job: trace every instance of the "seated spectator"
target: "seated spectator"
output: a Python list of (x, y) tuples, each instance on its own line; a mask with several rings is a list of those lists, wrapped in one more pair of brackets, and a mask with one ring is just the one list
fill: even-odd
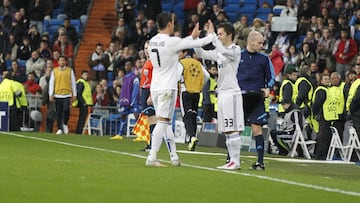
[(110, 101), (109, 104), (111, 106), (116, 106), (118, 103), (120, 97), (120, 93), (122, 92), (117, 92), (117, 87), (120, 87), (121, 90), (121, 86), (119, 84), (118, 80), (114, 80), (112, 84), (113, 85), (109, 87), (107, 91), (109, 96)]
[(59, 51), (60, 55), (64, 55), (67, 60), (67, 64), (68, 66), (73, 68), (74, 70), (73, 63), (74, 49), (72, 44), (70, 40), (68, 40), (66, 34), (64, 33), (59, 36), (59, 40), (56, 41), (53, 46), (53, 51)]
[(136, 6), (137, 2), (133, 0), (127, 0), (125, 1), (121, 0), (117, 0), (115, 4), (115, 7), (118, 19), (119, 18), (123, 18), (127, 24), (130, 24), (131, 20), (132, 20), (135, 18), (136, 14)]
[(16, 8), (15, 7), (11, 5), (11, 1), (9, 0), (3, 0), (2, 4), (0, 4), (0, 16), (3, 16), (3, 21), (5, 25), (10, 21), (11, 23), (12, 15), (16, 12)]
[(289, 144), (293, 137), (296, 129), (295, 124), (297, 124), (301, 127), (303, 127), (305, 123), (305, 119), (301, 112), (298, 108), (293, 102), (289, 101), (283, 101), (281, 104), (285, 110), (284, 120), (283, 120), (282, 124), (278, 130), (272, 130), (270, 134), (279, 152), (279, 155), (286, 155), (290, 152), (291, 148)]
[(29, 38), (28, 36), (24, 36), (23, 38), (23, 42), (19, 45), (19, 47), (17, 51), (17, 58), (21, 60), (28, 60), (31, 56), (31, 54), (33, 50), (31, 47)]
[(310, 47), (308, 43), (303, 43), (302, 49), (299, 56), (297, 63), (300, 69), (306, 65), (306, 66), (310, 66), (311, 63), (316, 62), (316, 57), (314, 52), (311, 52)]
[(49, 47), (49, 41), (45, 40), (42, 40), (40, 44), (40, 46), (38, 50), (37, 50), (39, 54), (40, 58), (45, 59), (43, 60), (50, 59), (52, 58), (52, 51)]
[(12, 79), (21, 83), (23, 83), (25, 82), (27, 78), (26, 77), (26, 67), (20, 67), (18, 62), (16, 61), (18, 60), (12, 60), (11, 65), (10, 76), (11, 74)]
[(265, 25), (263, 21), (259, 18), (256, 18), (253, 20), (252, 27), (250, 27), (250, 30), (253, 31), (257, 31), (264, 35), (265, 31)]
[(217, 26), (222, 23), (228, 22), (228, 20), (226, 16), (225, 12), (221, 11), (223, 12), (221, 12), (216, 16), (216, 20), (214, 22), (215, 27), (219, 27)]
[(39, 33), (43, 34), (43, 22), (45, 15), (45, 0), (31, 0), (28, 5), (27, 9), (27, 13), (30, 20), (30, 25), (36, 25), (38, 29)]
[(289, 34), (285, 32), (280, 32), (282, 33), (278, 34), (275, 40), (274, 44), (277, 44), (280, 51), (284, 54), (290, 45), (290, 39)]
[(55, 50), (53, 52), (53, 57), (52, 60), (54, 69), (55, 67), (56, 69), (59, 65), (60, 52)]
[(248, 25), (248, 18), (246, 15), (242, 15), (239, 20), (233, 24), (235, 31), (235, 40), (236, 44), (237, 44), (242, 48), (246, 47), (247, 39), (248, 36), (250, 32), (250, 28)]
[(294, 0), (287, 0), (286, 3), (286, 7), (283, 9), (282, 10), (280, 14), (280, 17), (297, 17), (298, 15), (298, 9), (297, 5), (296, 5)]
[(284, 55), (279, 50), (277, 45), (275, 43), (272, 47), (272, 50), (269, 55), (270, 58), (274, 67), (275, 75), (277, 81), (280, 81), (281, 77), (281, 73), (284, 66), (284, 62), (282, 56)]
[(45, 70), (45, 63), (44, 59), (43, 59), (39, 57), (39, 53), (37, 51), (33, 51), (31, 54), (31, 58), (27, 60), (26, 65), (26, 73), (29, 74), (30, 72), (35, 74), (35, 76), (38, 82), (39, 79), (43, 74)]
[(67, 18), (74, 19), (79, 19), (83, 27), (86, 25), (88, 17), (87, 16), (87, 6), (85, 0), (68, 0), (66, 1), (65, 2), (64, 9), (64, 13), (57, 16), (57, 19), (61, 19), (63, 20)]
[(101, 43), (97, 43), (95, 51), (89, 56), (88, 63), (90, 70), (89, 78), (90, 84), (92, 88), (100, 81), (103, 79), (107, 79), (107, 71), (106, 69), (109, 65), (109, 60), (108, 55), (103, 52), (103, 46)]
[(299, 54), (295, 45), (291, 45), (284, 54), (283, 57), (284, 62), (285, 64), (284, 63), (285, 66), (291, 64), (293, 65), (296, 64), (299, 56)]
[(75, 27), (71, 25), (70, 19), (69, 18), (65, 18), (64, 21), (63, 25), (66, 30), (66, 35), (67, 33), (68, 38), (72, 43), (75, 47), (77, 45), (79, 40), (78, 39), (78, 34)]
[(41, 35), (38, 31), (37, 25), (35, 24), (31, 25), (31, 26), (28, 31), (28, 35), (29, 37), (30, 43), (32, 50), (37, 50), (39, 48), (41, 40)]
[(35, 73), (31, 72), (26, 75), (28, 75), (27, 80), (23, 83), (27, 93), (31, 93), (33, 95), (40, 95), (41, 93), (41, 88), (39, 84), (34, 80), (36, 80)]
[(332, 54), (332, 51), (335, 44), (335, 40), (330, 34), (330, 32), (328, 28), (323, 28), (322, 31), (322, 36), (318, 42), (317, 49), (317, 61), (319, 65), (319, 70), (321, 74), (325, 69), (327, 69), (334, 70), (335, 68), (334, 58)]
[(12, 60), (16, 60), (17, 58), (17, 51), (19, 47), (18, 46), (15, 40), (15, 39), (14, 35), (10, 34), (9, 37), (10, 43), (10, 47), (11, 51), (10, 58)]
[(95, 92), (93, 94), (93, 100), (94, 106), (108, 106), (109, 102), (109, 98), (107, 93), (106, 92), (105, 90), (104, 92), (103, 86), (101, 84), (97, 84), (99, 85), (96, 85)]

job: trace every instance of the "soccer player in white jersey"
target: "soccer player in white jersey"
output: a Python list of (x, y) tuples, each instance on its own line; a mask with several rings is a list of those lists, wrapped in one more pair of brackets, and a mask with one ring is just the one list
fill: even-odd
[(226, 144), (230, 158), (230, 162), (222, 166), (216, 167), (219, 169), (233, 170), (240, 169), (240, 134), (244, 127), (244, 121), (242, 96), (236, 75), (241, 56), (241, 52), (240, 47), (233, 42), (234, 41), (235, 31), (232, 25), (228, 23), (223, 23), (218, 26), (217, 33), (218, 37), (213, 41), (213, 45), (217, 48), (213, 50), (195, 49), (196, 54), (201, 58), (216, 61), (218, 65), (218, 79), (217, 83), (218, 101), (218, 131), (224, 133), (226, 137)]
[(154, 105), (157, 119), (157, 122), (153, 132), (151, 147), (145, 166), (153, 166), (160, 167), (165, 166), (157, 160), (157, 154), (164, 138), (169, 151), (172, 165), (176, 166), (180, 166), (179, 158), (176, 152), (176, 148), (171, 123), (171, 119), (174, 113), (177, 90), (177, 83), (180, 77), (178, 68), (179, 64), (178, 54), (181, 50), (204, 46), (205, 45), (212, 42), (215, 37), (214, 28), (208, 32), (208, 36), (201, 39), (193, 40), (199, 37), (200, 34), (199, 25), (196, 25), (190, 37), (182, 39), (178, 37), (171, 36), (174, 31), (174, 20), (171, 14), (167, 13), (160, 13), (157, 17), (157, 25), (159, 29), (159, 33), (152, 38), (149, 43), (149, 56), (153, 66), (153, 75), (150, 89), (151, 93), (151, 97)]

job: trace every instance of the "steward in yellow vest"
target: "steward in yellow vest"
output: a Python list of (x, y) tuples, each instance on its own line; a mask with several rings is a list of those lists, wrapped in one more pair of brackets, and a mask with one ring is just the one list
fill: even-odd
[(351, 119), (353, 124), (354, 129), (355, 128), (358, 135), (359, 137), (360, 135), (360, 87), (360, 78), (357, 78), (352, 84), (349, 91), (349, 95), (347, 99), (346, 106), (346, 107), (348, 111), (351, 115)]
[(82, 134), (85, 123), (87, 118), (88, 112), (88, 107), (93, 105), (92, 91), (91, 90), (90, 84), (88, 81), (89, 73), (87, 70), (83, 70), (81, 76), (82, 77), (77, 80), (77, 100), (73, 102), (73, 106), (77, 106), (79, 109), (79, 117), (76, 130), (76, 134)]
[(306, 119), (311, 113), (311, 105), (313, 93), (315, 88), (310, 79), (311, 69), (307, 66), (302, 69), (300, 74), (301, 74), (296, 81), (294, 87), (295, 103), (301, 109), (304, 116)]
[[(283, 81), (280, 87), (279, 96), (279, 102), (282, 103), (282, 102), (287, 103), (295, 102), (295, 97), (296, 97), (294, 89), (294, 85), (297, 79), (297, 72), (296, 67), (291, 66), (287, 66), (289, 67), (286, 67), (286, 79), (284, 80)], [(285, 110), (282, 105), (279, 105), (279, 113), (283, 114), (285, 111)]]
[(328, 97), (332, 99), (335, 104), (338, 117), (338, 119), (337, 119), (332, 122), (332, 126), (334, 126), (337, 130), (342, 141), (343, 139), (343, 135), (346, 119), (345, 102), (345, 100), (346, 102), (344, 86), (345, 88), (345, 82), (341, 82), (341, 75), (337, 72), (333, 72), (330, 77), (331, 81), (331, 86), (328, 90)]
[(20, 118), (18, 109), (16, 105), (16, 98), (21, 96), (21, 92), (16, 92), (16, 87), (15, 83), (11, 78), (10, 73), (9, 75), (8, 71), (4, 71), (3, 74), (3, 79), (1, 83), (0, 84), (0, 101), (3, 102), (7, 102), (9, 107), (9, 130), (12, 131), (20, 131), (21, 118)]
[(314, 93), (312, 110), (315, 117), (318, 122), (318, 126), (314, 125), (314, 131), (317, 132), (318, 127), (317, 142), (316, 150), (315, 154), (315, 158), (321, 160), (325, 160), (326, 158), (331, 139), (331, 134), (330, 129), (331, 121), (338, 119), (337, 109), (335, 103), (328, 93), (328, 88), (330, 84), (330, 79), (329, 75), (322, 74), (320, 77), (320, 85), (316, 89)]

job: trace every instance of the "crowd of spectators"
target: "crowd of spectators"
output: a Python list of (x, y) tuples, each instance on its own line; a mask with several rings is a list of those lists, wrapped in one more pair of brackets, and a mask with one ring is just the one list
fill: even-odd
[[(178, 19), (174, 11), (172, 14), (175, 20), (175, 36), (186, 37), (198, 22), (202, 28), (209, 19), (213, 21), (215, 26), (224, 22), (230, 22), (234, 27), (236, 32), (235, 41), (242, 49), (246, 47), (247, 37), (250, 31), (255, 30), (261, 32), (265, 38), (264, 48), (263, 52), (269, 55), (275, 67), (278, 85), (280, 84), (286, 71), (286, 67), (294, 64), (299, 71), (307, 67), (311, 70), (311, 75), (314, 88), (319, 82), (320, 74), (329, 74), (335, 71), (340, 73), (342, 80), (350, 84), (359, 73), (360, 61), (358, 50), (360, 43), (360, 3), (356, 0), (319, 0), (315, 1), (305, 0), (258, 0), (258, 7), (281, 6), (282, 11), (277, 14), (269, 11), (267, 19), (253, 18), (240, 14), (236, 21), (231, 21), (225, 8), (227, 2), (214, 0), (205, 1), (195, 0), (183, 0), (183, 9), (184, 19)], [(9, 69), (13, 78), (23, 83), (30, 83), (27, 78), (32, 78), (37, 84), (46, 72), (46, 67), (57, 67), (58, 58), (63, 54), (67, 59), (67, 64), (73, 68), (74, 47), (78, 44), (81, 33), (77, 33), (73, 26), (69, 23), (71, 19), (78, 19), (85, 24), (87, 20), (88, 0), (33, 0), (29, 1), (4, 0), (0, 2), (0, 15), (2, 19), (0, 25), (0, 61), (2, 70)], [(94, 95), (94, 104), (102, 106), (112, 105), (116, 107), (120, 103), (119, 99), (124, 87), (124, 79), (129, 72), (125, 67), (131, 65), (131, 72), (138, 76), (146, 59), (143, 48), (146, 41), (157, 33), (155, 16), (162, 11), (162, 4), (160, 0), (151, 1), (139, 0), (116, 0), (114, 7), (118, 19), (112, 30), (108, 44), (97, 44), (88, 61), (91, 85)], [(298, 22), (297, 32), (275, 32), (271, 30), (273, 16), (288, 17), (296, 17)], [(43, 20), (53, 18), (64, 19), (64, 25), (59, 27), (55, 35), (51, 36), (43, 30)], [(277, 103), (278, 89), (273, 89), (273, 103)], [(54, 11), (62, 7), (64, 12), (54, 16)], [(207, 60), (205, 64), (209, 69), (215, 63)]]

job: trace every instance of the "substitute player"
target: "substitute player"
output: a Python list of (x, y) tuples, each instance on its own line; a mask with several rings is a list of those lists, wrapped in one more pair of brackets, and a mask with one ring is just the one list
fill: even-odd
[(193, 41), (200, 35), (199, 24), (196, 25), (192, 33), (192, 37), (182, 39), (178, 37), (170, 37), (174, 32), (174, 20), (171, 14), (167, 13), (160, 13), (157, 17), (157, 25), (159, 29), (159, 33), (152, 38), (149, 43), (149, 56), (153, 66), (153, 75), (150, 90), (152, 99), (155, 109), (157, 120), (153, 133), (151, 147), (145, 166), (153, 166), (160, 167), (165, 166), (157, 160), (157, 154), (164, 138), (169, 151), (172, 165), (176, 166), (180, 166), (179, 158), (176, 152), (176, 147), (174, 139), (174, 134), (171, 125), (171, 119), (174, 113), (177, 90), (177, 83), (180, 77), (178, 68), (179, 68), (178, 54), (182, 50), (203, 46), (211, 42), (215, 37), (213, 28), (209, 32), (207, 37)]
[(245, 118), (250, 122), (253, 135), (255, 139), (258, 157), (257, 162), (254, 163), (250, 169), (259, 170), (265, 170), (265, 166), (263, 161), (264, 153), (264, 140), (262, 128), (262, 125), (267, 124), (267, 114), (265, 111), (264, 98), (269, 96), (270, 89), (275, 82), (275, 78), (274, 69), (269, 57), (265, 54), (261, 53), (263, 47), (264, 39), (262, 33), (255, 31), (249, 33), (246, 50), (245, 48), (241, 53), (242, 57), (239, 66), (237, 75), (239, 84), (243, 92)]
[[(196, 48), (195, 51), (197, 55), (201, 58), (216, 61), (218, 65), (218, 79), (217, 83), (218, 101), (218, 131), (224, 133), (226, 137), (226, 144), (230, 158), (230, 162), (222, 166), (216, 167), (220, 169), (231, 170), (240, 169), (240, 146), (241, 142), (240, 138), (240, 134), (244, 127), (243, 104), (241, 91), (236, 76), (237, 71), (241, 56), (240, 47), (235, 44), (234, 41), (235, 31), (232, 25), (228, 23), (224, 23), (219, 25), (217, 30), (218, 38), (213, 41), (215, 49), (206, 51), (203, 49)], [(209, 25), (210, 28), (213, 25)]]

